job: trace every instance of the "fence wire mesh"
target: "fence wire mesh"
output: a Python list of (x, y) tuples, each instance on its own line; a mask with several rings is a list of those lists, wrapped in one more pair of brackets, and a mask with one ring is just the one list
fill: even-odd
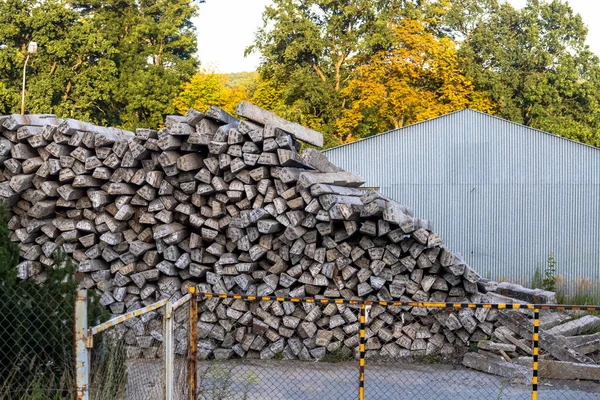
[[(600, 320), (588, 314), (572, 312), (579, 317), (562, 318), (561, 324), (567, 321), (572, 325), (557, 325), (560, 334), (588, 332), (585, 336), (560, 338), (540, 328), (537, 342), (541, 347), (539, 353), (534, 340), (535, 313), (532, 305), (447, 304), (443, 307), (416, 303), (397, 305), (376, 302), (372, 306), (367, 300), (364, 336), (364, 394), (366, 399), (539, 399), (600, 398), (597, 358), (600, 343), (597, 333)], [(357, 398), (359, 389), (357, 357), (360, 353), (360, 317), (358, 306), (338, 303), (331, 299), (325, 302), (298, 300), (290, 301), (273, 298), (221, 298), (217, 295), (200, 301), (198, 312), (198, 399)], [(587, 355), (571, 374), (580, 374), (577, 381), (565, 381), (566, 375), (548, 375), (557, 364), (548, 353), (555, 352), (560, 340), (572, 342), (562, 350), (570, 354), (574, 347)], [(540, 377), (536, 378), (534, 371), (534, 354), (539, 355)], [(563, 364), (562, 368), (573, 368), (572, 364)], [(545, 318), (541, 318), (541, 326), (545, 328)]]
[(164, 306), (125, 321), (121, 323), (110, 327), (94, 336), (91, 352), (90, 387), (90, 400), (119, 399), (144, 400), (155, 399), (163, 399), (165, 391), (165, 367), (164, 358), (165, 354), (164, 339), (165, 335), (164, 322)]
[(189, 398), (188, 365), (190, 356), (189, 347), (190, 309), (190, 302), (187, 301), (173, 312), (173, 359), (172, 373), (173, 381), (173, 400), (188, 400)]
[[(164, 399), (168, 380), (172, 382), (173, 399), (190, 399), (190, 362), (195, 360), (196, 399), (359, 399), (359, 374), (361, 334), (361, 305), (331, 300), (261, 298), (220, 298), (216, 295), (182, 302), (172, 313), (171, 335), (167, 334), (166, 307), (159, 307), (110, 327), (95, 335), (90, 352), (90, 399)], [(563, 309), (540, 309), (537, 347), (534, 307), (528, 304), (516, 309), (487, 305), (448, 304), (444, 307), (396, 305), (366, 301), (364, 335), (364, 393), (366, 399), (530, 399), (535, 389), (538, 399), (600, 399), (600, 315), (598, 311)], [(69, 399), (75, 397), (74, 368), (73, 299), (63, 292), (35, 292), (29, 287), (7, 286), (0, 284), (0, 388), (0, 399)], [(91, 324), (101, 323), (101, 317), (90, 317)], [(196, 350), (189, 344), (195, 330)], [(173, 346), (166, 346), (169, 335)]]
[[(372, 306), (366, 331), (365, 399), (505, 399), (531, 399), (531, 368), (521, 367), (510, 368), (509, 362), (521, 351), (506, 339), (500, 340), (495, 334), (495, 325), (499, 319), (517, 313), (533, 316), (532, 310), (503, 310), (487, 308), (449, 308), (390, 306)], [(532, 334), (523, 343), (531, 347)]]
[[(271, 300), (267, 301), (213, 297), (201, 299), (198, 304), (197, 354), (199, 359), (196, 377), (197, 384), (196, 399), (327, 399), (358, 398), (358, 365), (359, 329), (358, 317), (359, 307), (342, 304), (323, 305), (314, 303)], [(346, 325), (347, 333), (341, 325)]]
[(75, 393), (73, 356), (74, 352), (74, 339), (73, 324), (74, 318), (73, 297), (58, 288), (42, 289), (29, 282), (16, 283), (0, 282), (0, 399), (63, 398), (73, 398)]
[[(540, 310), (539, 332), (538, 390), (540, 399), (559, 399), (563, 400), (578, 399), (600, 399), (600, 311), (564, 310)], [(530, 366), (532, 361), (528, 360), (524, 364)]]

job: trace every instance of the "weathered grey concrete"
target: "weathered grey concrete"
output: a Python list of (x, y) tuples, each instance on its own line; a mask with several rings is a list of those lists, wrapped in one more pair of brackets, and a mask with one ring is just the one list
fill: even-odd
[(548, 311), (544, 310), (540, 315), (540, 325), (539, 325), (541, 329), (548, 330), (553, 328), (558, 325), (565, 323), (573, 319), (575, 316), (571, 311), (570, 313), (558, 311)]
[(476, 353), (466, 353), (461, 364), (466, 367), (491, 374), (510, 379), (513, 382), (525, 385), (526, 384), (531, 373), (531, 369), (520, 365), (488, 357), (482, 354)]
[[(587, 380), (600, 382), (600, 365), (566, 362), (551, 360), (543, 360), (539, 362), (539, 376), (542, 378), (572, 380)], [(521, 357), (515, 360), (518, 364), (528, 367), (531, 365), (532, 360), (528, 357)]]
[(554, 327), (546, 332), (555, 335), (569, 336), (573, 336), (583, 334), (588, 332), (600, 326), (600, 318), (593, 315), (586, 315), (582, 317), (565, 323)]

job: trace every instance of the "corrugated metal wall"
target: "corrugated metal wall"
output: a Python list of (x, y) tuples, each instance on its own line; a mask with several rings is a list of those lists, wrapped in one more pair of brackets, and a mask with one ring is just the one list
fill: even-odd
[(380, 187), (382, 193), (414, 210), (417, 216), (432, 220), (435, 231), (441, 235), (449, 247), (458, 252), (484, 277), (510, 280), (517, 283), (528, 284), (537, 266), (544, 268), (550, 253), (555, 254), (557, 272), (571, 283), (582, 277), (594, 283), (597, 291), (600, 280), (600, 150), (471, 110), (465, 110), (325, 151), (326, 155), (333, 163), (366, 179), (366, 186)]

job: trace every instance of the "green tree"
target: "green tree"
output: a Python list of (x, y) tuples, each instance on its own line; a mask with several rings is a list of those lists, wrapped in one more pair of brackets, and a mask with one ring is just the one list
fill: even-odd
[(8, 228), (9, 216), (8, 208), (6, 204), (0, 202), (0, 276), (0, 280), (4, 282), (8, 281), (12, 282), (16, 281), (16, 272), (13, 268), (17, 265), (19, 258), (19, 250), (17, 245), (10, 240), (11, 233)]
[(450, 35), (460, 42), (459, 54), (462, 67), (477, 89), (485, 92), (494, 103), (498, 115), (510, 120), (594, 145), (600, 145), (600, 138), (597, 132), (600, 127), (598, 94), (600, 69), (598, 60), (585, 43), (587, 31), (579, 15), (575, 14), (567, 3), (559, 0), (544, 1), (538, 0), (529, 0), (523, 9), (517, 10), (509, 4), (495, 0), (454, 0), (448, 10), (438, 21), (437, 31)]
[(251, 72), (244, 72), (232, 73), (226, 74), (227, 78), (226, 86), (229, 88), (240, 87), (244, 88), (251, 97), (256, 90), (259, 79), (258, 71), (253, 71)]
[(39, 51), (31, 58), (28, 73), (27, 112), (53, 112), (60, 116), (85, 119), (93, 122), (134, 128), (140, 126), (158, 126), (163, 120), (165, 114), (174, 112), (173, 100), (178, 93), (180, 85), (188, 80), (197, 69), (195, 32), (191, 20), (196, 12), (196, 7), (191, 0), (47, 0), (42, 2), (31, 0), (8, 0), (0, 3), (0, 108), (4, 112), (15, 112), (19, 109), (22, 66), (28, 42), (33, 40), (39, 43)]
[(21, 75), (28, 42), (34, 40), (41, 44), (38, 53), (31, 57), (27, 72), (28, 77), (27, 110), (37, 112), (53, 112), (57, 103), (64, 102), (63, 96), (69, 97), (68, 82), (71, 77), (79, 74), (88, 68), (75, 67), (79, 48), (75, 45), (73, 32), (78, 16), (76, 12), (66, 7), (66, 3), (57, 1), (38, 2), (30, 0), (8, 0), (0, 3), (0, 79), (5, 89), (1, 107), (3, 112), (17, 112), (20, 108)]
[(342, 93), (354, 66), (380, 49), (388, 47), (392, 40), (392, 34), (388, 26), (389, 21), (399, 9), (399, 3), (413, 3), (387, 0), (352, 0), (348, 1), (314, 0), (299, 1), (291, 0), (275, 0), (273, 5), (266, 8), (263, 17), (264, 25), (258, 32), (254, 44), (247, 51), (260, 51), (262, 58), (259, 70), (263, 81), (274, 88), (285, 105), (294, 109), (294, 114), (300, 114), (313, 121), (321, 121), (324, 134), (331, 136), (335, 131), (335, 122), (346, 106)]

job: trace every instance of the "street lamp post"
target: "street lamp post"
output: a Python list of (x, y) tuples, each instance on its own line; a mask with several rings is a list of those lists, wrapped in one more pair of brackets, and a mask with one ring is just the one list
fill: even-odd
[(30, 55), (35, 54), (37, 51), (38, 47), (37, 43), (32, 41), (28, 44), (27, 53), (24, 65), (23, 72), (22, 93), (21, 110), (21, 114), (24, 115), (25, 111), (25, 99), (26, 77), (26, 71), (27, 65)]

